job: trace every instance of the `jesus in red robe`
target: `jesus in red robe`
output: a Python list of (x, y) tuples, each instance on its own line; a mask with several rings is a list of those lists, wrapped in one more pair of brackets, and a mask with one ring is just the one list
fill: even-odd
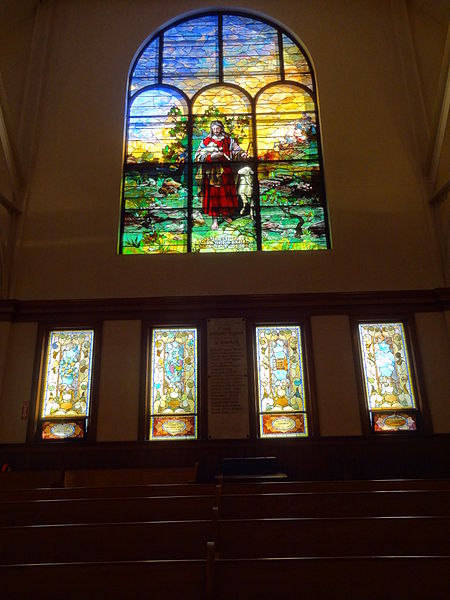
[(233, 139), (225, 133), (223, 122), (215, 120), (210, 124), (210, 134), (202, 141), (195, 155), (195, 160), (204, 163), (201, 176), (202, 186), (202, 204), (203, 212), (212, 217), (212, 224), (211, 229), (218, 230), (218, 217), (222, 217), (226, 222), (231, 223), (231, 216), (236, 210), (238, 206), (238, 200), (232, 168), (230, 162), (234, 160), (246, 159), (247, 155)]

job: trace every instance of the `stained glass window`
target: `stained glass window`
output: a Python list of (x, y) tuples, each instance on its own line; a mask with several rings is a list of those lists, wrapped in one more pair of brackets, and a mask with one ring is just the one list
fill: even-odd
[(306, 410), (303, 360), (302, 353), (302, 336), (300, 327), (295, 325), (284, 326), (264, 326), (256, 327), (257, 385), (259, 424), (259, 433), (261, 437), (303, 437), (308, 435), (308, 418)]
[(86, 437), (87, 423), (89, 415), (92, 380), (92, 370), (94, 335), (94, 330), (54, 330), (49, 333), (47, 344), (44, 366), (40, 399), (40, 413), (39, 417), (41, 438), (46, 440), (77, 439)]
[(417, 427), (417, 418), (418, 414), (415, 393), (412, 379), (410, 361), (403, 323), (383, 322), (385, 323), (359, 323), (359, 339), (363, 368), (365, 393), (373, 431), (382, 432), (416, 431)]
[(197, 439), (197, 407), (197, 330), (193, 328), (153, 328), (151, 347), (149, 412), (150, 416), (149, 435), (150, 440)]
[(316, 250), (330, 248), (321, 154), (318, 112), (313, 71), (304, 50), (288, 33), (264, 19), (236, 12), (220, 11), (186, 18), (162, 30), (145, 45), (132, 68), (129, 82), (125, 163), (123, 175), (120, 252), (126, 254), (300, 250)]

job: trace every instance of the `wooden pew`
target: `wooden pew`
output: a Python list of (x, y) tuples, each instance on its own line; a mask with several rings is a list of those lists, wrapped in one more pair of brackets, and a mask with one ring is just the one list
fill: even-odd
[(78, 523), (97, 523), (141, 521), (149, 521), (195, 519), (211, 519), (215, 496), (192, 496), (164, 496), (145, 498), (99, 498), (43, 500), (15, 502), (0, 502), (0, 525), (30, 525)]
[(103, 487), (108, 486), (141, 485), (168, 483), (194, 483), (197, 479), (198, 463), (188, 467), (163, 467), (136, 469), (88, 469), (66, 470), (64, 476), (64, 487), (77, 487), (84, 486), (91, 487), (98, 486)]
[(101, 599), (118, 600), (146, 598), (172, 600), (198, 600), (205, 597), (206, 562), (204, 558), (192, 560), (113, 562), (80, 563), (65, 564), (0, 566), (0, 577), (2, 589), (2, 597), (8, 600), (36, 600), (40, 599), (53, 600), (80, 600), (97, 600)]
[(450, 587), (448, 575), (450, 571), (450, 557), (408, 557), (365, 557), (253, 559), (220, 559), (214, 562), (214, 578), (212, 598), (218, 600), (272, 600), (280, 598), (305, 598), (313, 600), (447, 600), (450, 596)]
[(417, 491), (411, 490), (393, 491), (316, 493), (258, 494), (222, 494), (220, 498), (220, 516), (225, 519), (230, 518), (310, 517), (367, 516), (424, 515), (435, 516), (450, 516), (450, 490), (439, 490)]
[(205, 558), (206, 544), (212, 537), (211, 521), (177, 521), (173, 520), (148, 523), (127, 523), (105, 524), (33, 526), (15, 527), (0, 527), (0, 564), (20, 564), (70, 562), (88, 562), (125, 560), (164, 559), (169, 560), (189, 558)]
[(294, 493), (311, 492), (339, 492), (368, 491), (375, 490), (379, 491), (398, 490), (450, 490), (450, 479), (387, 479), (383, 480), (352, 480), (330, 481), (294, 481), (246, 483), (226, 483), (222, 484), (222, 494), (228, 494)]
[(36, 488), (41, 487), (54, 487), (63, 485), (64, 477), (64, 473), (62, 469), (60, 470), (34, 471), (22, 471), (0, 472), (0, 493), (7, 490), (19, 490)]
[(217, 490), (216, 484), (187, 483), (180, 483), (176, 484), (162, 484), (107, 486), (96, 486), (92, 487), (86, 486), (64, 488), (66, 487), (56, 487), (24, 489), (16, 490), (0, 490), (0, 501), (17, 501), (63, 499), (80, 498), (116, 498), (139, 497), (174, 496), (201, 495), (215, 495)]
[(324, 556), (342, 556), (423, 555), (450, 556), (450, 517), (378, 517), (374, 518), (276, 519), (229, 520), (217, 522), (216, 549), (221, 558), (246, 558)]

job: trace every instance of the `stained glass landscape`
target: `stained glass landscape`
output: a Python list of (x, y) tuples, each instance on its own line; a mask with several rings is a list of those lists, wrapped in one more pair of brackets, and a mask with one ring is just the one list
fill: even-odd
[(219, 12), (186, 19), (162, 31), (145, 46), (133, 67), (130, 79), (127, 122), (126, 159), (124, 169), (120, 252), (128, 254), (150, 254), (154, 253), (318, 250), (330, 247), (319, 139), (317, 106), (313, 75), (307, 59), (299, 44), (277, 27), (261, 19), (236, 13)]

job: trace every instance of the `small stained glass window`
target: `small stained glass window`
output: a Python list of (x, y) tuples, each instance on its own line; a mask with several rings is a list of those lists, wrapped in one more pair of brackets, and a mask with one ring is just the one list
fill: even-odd
[(94, 330), (54, 330), (49, 333), (45, 358), (43, 381), (40, 398), (39, 430), (41, 439), (50, 440), (77, 439), (86, 437), (91, 392)]
[(152, 333), (151, 352), (150, 401), (150, 419), (149, 436), (150, 440), (191, 439), (197, 439), (197, 433), (197, 330), (193, 328), (155, 328)]
[(376, 432), (390, 432), (413, 431), (417, 430), (417, 420), (418, 412), (404, 327), (403, 323), (385, 322), (383, 323), (360, 323), (358, 328), (360, 348), (363, 367), (365, 393), (372, 429)]
[(296, 325), (287, 325), (283, 326), (260, 326), (256, 328), (257, 382), (257, 389), (259, 420), (259, 433), (261, 437), (304, 437), (308, 435), (308, 418), (306, 410), (301, 328)]

